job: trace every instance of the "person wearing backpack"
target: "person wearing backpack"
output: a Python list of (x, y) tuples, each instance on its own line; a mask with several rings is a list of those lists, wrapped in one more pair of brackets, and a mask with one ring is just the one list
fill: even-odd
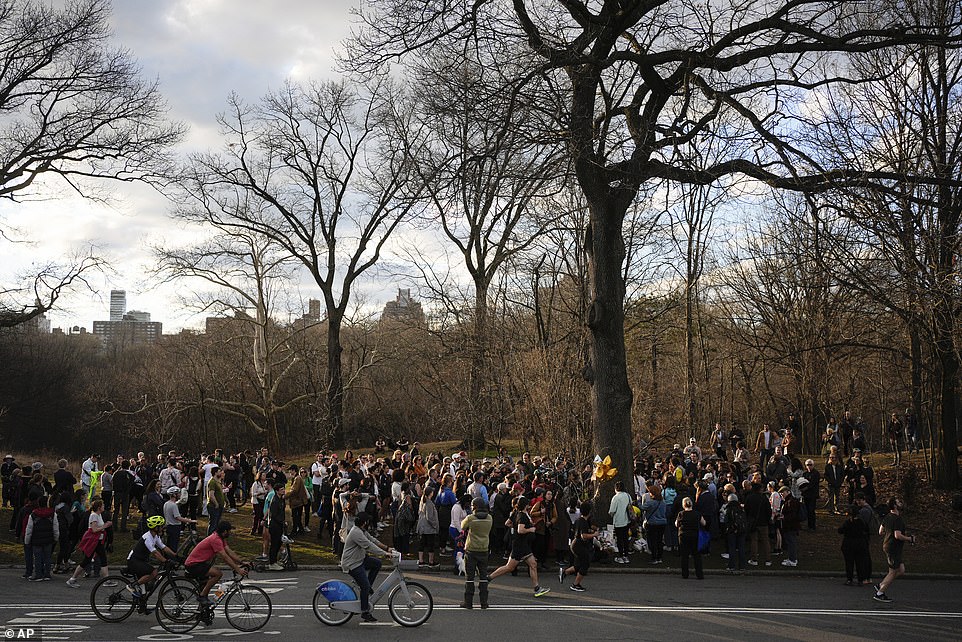
[[(727, 496), (727, 502), (723, 508), (726, 535), (728, 546), (728, 572), (744, 571), (746, 563), (746, 539), (748, 528), (748, 519), (745, 511), (740, 504), (737, 494), (732, 493)], [(737, 569), (736, 566), (736, 555), (737, 557)]]
[(133, 474), (129, 471), (130, 464), (125, 460), (121, 462), (119, 469), (115, 471), (111, 480), (111, 484), (113, 489), (114, 513), (115, 520), (119, 521), (119, 530), (126, 533), (127, 527), (127, 521), (130, 509), (131, 495), (131, 491), (133, 484)]
[(59, 540), (60, 534), (58, 521), (53, 508), (48, 507), (48, 499), (45, 495), (37, 498), (37, 506), (30, 514), (27, 521), (24, 537), (24, 546), (30, 548), (34, 557), (33, 572), (32, 576), (27, 579), (31, 581), (51, 581), (51, 559), (53, 544)]
[(58, 522), (59, 536), (58, 540), (59, 544), (58, 554), (55, 568), (53, 572), (59, 574), (68, 572), (69, 568), (69, 560), (70, 556), (73, 551), (73, 543), (71, 539), (71, 522), (72, 514), (71, 510), (72, 498), (72, 493), (66, 491), (60, 494), (58, 502), (55, 506), (54, 510)]

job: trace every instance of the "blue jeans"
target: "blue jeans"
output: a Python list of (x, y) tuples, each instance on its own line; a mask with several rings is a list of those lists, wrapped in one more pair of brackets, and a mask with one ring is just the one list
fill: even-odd
[(167, 526), (165, 528), (167, 541), (166, 542), (167, 547), (168, 547), (176, 553), (179, 546), (179, 541), (183, 526), (179, 525)]
[(797, 562), (797, 544), (799, 531), (795, 530), (783, 530), (782, 534), (784, 546), (787, 558), (791, 561)]
[(33, 576), (41, 578), (46, 577), (50, 577), (51, 573), (52, 544), (37, 546), (31, 546), (33, 553), (34, 563)]
[[(728, 555), (729, 553), (728, 566), (728, 570), (744, 570), (746, 565), (747, 552), (746, 551), (746, 537), (744, 533), (734, 534), (736, 533), (727, 533)], [(737, 557), (737, 568), (736, 565), (736, 555)]]
[(361, 591), (360, 598), (361, 608), (362, 612), (370, 612), (369, 597), (371, 593), (373, 584), (381, 568), (382, 563), (379, 559), (369, 556), (365, 556), (364, 562), (350, 571), (349, 573), (358, 585)]
[(214, 533), (220, 521), (224, 509), (216, 507), (208, 503), (207, 507), (209, 519), (209, 524), (207, 534), (210, 535)]
[(24, 577), (29, 577), (34, 575), (35, 568), (34, 567), (34, 561), (33, 546), (25, 544), (23, 545), (25, 564), (25, 572)]

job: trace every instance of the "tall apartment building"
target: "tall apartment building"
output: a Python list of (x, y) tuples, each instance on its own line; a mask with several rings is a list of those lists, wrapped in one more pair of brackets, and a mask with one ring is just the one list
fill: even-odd
[(126, 294), (125, 290), (111, 290), (110, 297), (110, 316), (109, 318), (111, 322), (118, 322), (122, 321), (126, 310)]

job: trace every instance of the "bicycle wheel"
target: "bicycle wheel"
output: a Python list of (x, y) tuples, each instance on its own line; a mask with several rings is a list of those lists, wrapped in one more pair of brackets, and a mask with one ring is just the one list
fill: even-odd
[(324, 598), (320, 592), (315, 591), (313, 601), (313, 610), (316, 617), (323, 623), (329, 626), (337, 626), (342, 625), (349, 621), (352, 617), (353, 613), (341, 611), (331, 608), (326, 598)]
[(95, 584), (90, 594), (90, 604), (97, 617), (102, 621), (114, 623), (123, 621), (132, 614), (136, 603), (134, 597), (127, 587), (128, 583), (134, 580), (117, 575), (104, 577)]
[(419, 626), (428, 620), (433, 610), (433, 599), (431, 594), (424, 585), (414, 582), (405, 582), (409, 596), (407, 601), (399, 585), (389, 595), (388, 604), (390, 613), (393, 619), (399, 624), (406, 627), (414, 627)]
[(228, 595), (225, 605), (225, 612), (227, 620), (235, 629), (245, 632), (253, 632), (265, 626), (270, 619), (272, 612), (272, 603), (267, 593), (262, 588), (240, 585), (237, 590)]
[(192, 630), (201, 622), (201, 606), (198, 602), (198, 593), (196, 584), (190, 580), (183, 578), (172, 578), (165, 582), (160, 589), (155, 611), (158, 624), (170, 633), (179, 634), (184, 634)]

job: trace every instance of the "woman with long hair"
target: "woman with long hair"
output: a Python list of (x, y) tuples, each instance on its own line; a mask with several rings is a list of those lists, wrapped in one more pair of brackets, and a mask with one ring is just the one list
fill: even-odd
[(439, 566), (436, 562), (437, 536), (440, 525), (437, 510), (434, 503), (435, 488), (429, 486), (425, 490), (420, 500), (417, 525), (417, 532), (419, 536), (418, 565), (421, 569), (426, 566), (432, 568)]

